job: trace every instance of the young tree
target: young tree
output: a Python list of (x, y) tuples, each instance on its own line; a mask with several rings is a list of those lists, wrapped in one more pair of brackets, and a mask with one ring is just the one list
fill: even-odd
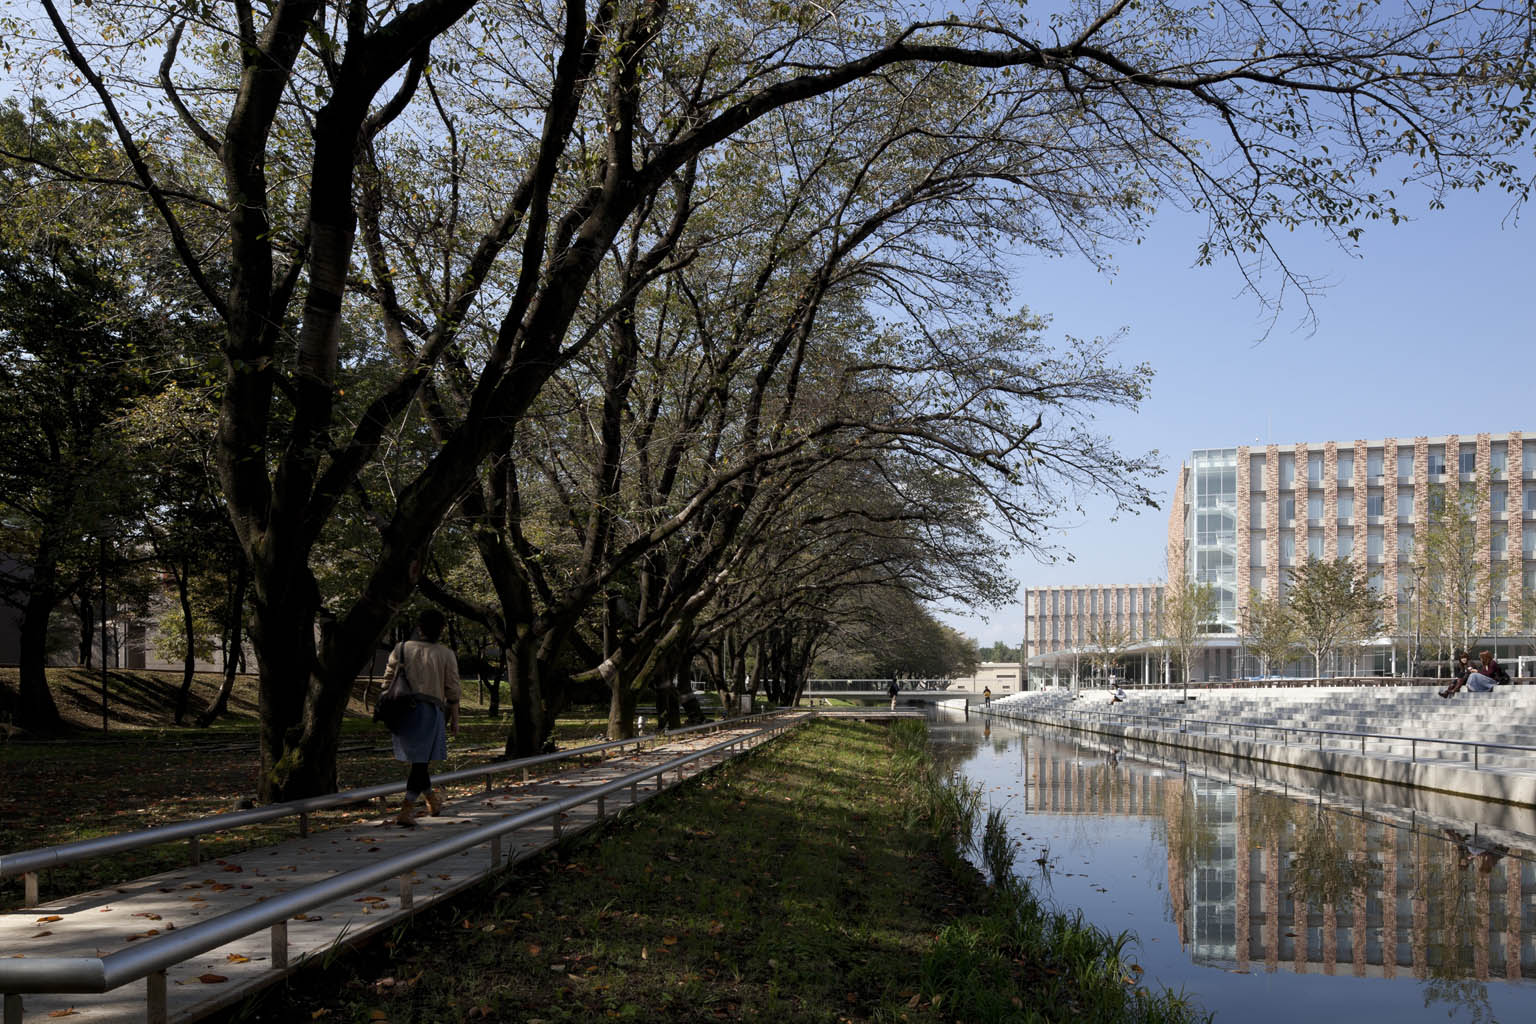
[(1123, 659), (1132, 642), (1129, 631), (1106, 618), (1092, 620), (1087, 630), (1088, 658), (1101, 675), (1108, 677)]
[(1171, 653), (1183, 679), (1184, 699), (1188, 700), (1188, 685), (1193, 669), (1208, 645), (1211, 626), (1218, 609), (1217, 592), (1212, 584), (1193, 581), (1175, 566), (1169, 570), (1169, 583), (1165, 586), (1162, 616), (1162, 641)]
[(1422, 580), (1424, 592), (1419, 604), (1424, 631), (1446, 659), (1454, 649), (1468, 650), (1481, 632), (1495, 628), (1491, 613), (1494, 596), (1502, 590), (1505, 569), (1502, 561), (1489, 558), (1486, 547), (1478, 541), (1478, 510), (1487, 500), (1486, 480), (1481, 476), (1470, 486), (1461, 486), (1453, 495), (1442, 484), (1432, 487), (1428, 496), (1428, 517), (1415, 557), (1415, 572)]
[(1342, 648), (1360, 645), (1381, 632), (1381, 616), (1386, 600), (1371, 589), (1365, 568), (1350, 561), (1310, 559), (1306, 563), (1292, 568), (1288, 600), (1301, 641), (1314, 660), (1314, 669), (1318, 678), (1322, 678), (1325, 659)]
[(1282, 599), (1269, 600), (1256, 590), (1251, 596), (1243, 615), (1242, 627), (1246, 645), (1251, 653), (1260, 659), (1265, 674), (1269, 676), (1295, 658), (1300, 649), (1300, 643), (1297, 619), (1291, 608)]

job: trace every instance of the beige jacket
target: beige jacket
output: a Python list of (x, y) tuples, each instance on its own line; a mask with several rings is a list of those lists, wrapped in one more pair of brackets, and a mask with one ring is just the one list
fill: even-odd
[(410, 640), (393, 648), (384, 675), (383, 686), (386, 690), (394, 678), (403, 656), (408, 683), (415, 693), (442, 706), (451, 707), (459, 705), (461, 693), (456, 654), (446, 645), (416, 640)]

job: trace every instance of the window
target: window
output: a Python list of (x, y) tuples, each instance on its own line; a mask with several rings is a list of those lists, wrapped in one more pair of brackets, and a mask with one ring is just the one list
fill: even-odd
[(1294, 522), (1296, 507), (1296, 501), (1294, 497), (1286, 497), (1280, 499), (1280, 517), (1281, 525), (1289, 525)]
[(1536, 527), (1529, 525), (1523, 526), (1522, 546), (1522, 550), (1525, 557), (1530, 557), (1536, 554)]
[(1397, 557), (1399, 562), (1411, 561), (1413, 552), (1413, 541), (1414, 533), (1412, 527), (1399, 527), (1397, 531)]
[(1383, 573), (1378, 571), (1369, 577), (1368, 584), (1371, 590), (1378, 595), (1384, 593), (1384, 586), (1385, 582)]
[(1381, 476), (1383, 472), (1383, 452), (1379, 449), (1369, 450), (1367, 456), (1367, 476), (1371, 478), (1376, 478)]
[(1320, 521), (1323, 516), (1323, 497), (1320, 495), (1308, 495), (1308, 509), (1307, 513), (1309, 521)]
[(1427, 506), (1428, 512), (1432, 515), (1436, 515), (1440, 513), (1445, 509), (1446, 497), (1443, 491), (1439, 490), (1434, 490), (1428, 495)]
[(1490, 487), (1490, 511), (1496, 515), (1507, 513), (1507, 500), (1508, 496), (1507, 485), (1501, 485)]
[(1397, 477), (1400, 482), (1410, 482), (1413, 477), (1413, 448), (1409, 446), (1404, 446), (1397, 449)]
[(1427, 472), (1430, 477), (1442, 476), (1446, 473), (1444, 447), (1439, 445), (1430, 447), (1427, 459)]
[(1264, 490), (1264, 479), (1266, 459), (1265, 455), (1250, 455), (1250, 466), (1249, 470), (1250, 482), (1250, 489), (1256, 491)]
[(1295, 538), (1293, 533), (1285, 533), (1280, 536), (1280, 565), (1285, 566), (1295, 565)]
[(1098, 610), (1098, 591), (1089, 591), (1089, 608), (1090, 614), (1097, 614)]
[(1265, 501), (1261, 498), (1253, 500), (1250, 504), (1250, 529), (1264, 529), (1264, 523)]
[(1353, 452), (1338, 452), (1337, 457), (1337, 481), (1342, 484), (1347, 484), (1352, 480), (1353, 472)]
[(1324, 553), (1324, 533), (1320, 530), (1311, 530), (1308, 534), (1308, 558), (1321, 559)]
[(1413, 511), (1413, 490), (1406, 488), (1400, 488), (1397, 493), (1397, 518), (1401, 521), (1407, 521), (1412, 519)]
[(1352, 519), (1354, 514), (1354, 498), (1352, 492), (1340, 492), (1338, 496), (1338, 516), (1341, 521), (1347, 521)]
[(1282, 454), (1279, 458), (1279, 485), (1281, 489), (1290, 489), (1294, 488), (1295, 466), (1295, 454)]
[(1368, 559), (1376, 560), (1380, 559), (1383, 553), (1383, 532), (1378, 526), (1367, 531), (1367, 555)]
[(1501, 526), (1494, 526), (1490, 532), (1490, 551), (1494, 557), (1503, 557), (1507, 549), (1507, 536), (1506, 529)]
[(1494, 473), (1502, 473), (1507, 471), (1507, 442), (1493, 442), (1490, 447), (1490, 470)]
[(1318, 452), (1308, 454), (1307, 478), (1309, 485), (1320, 486), (1323, 481), (1323, 454)]
[(1524, 492), (1524, 510), (1529, 513), (1536, 512), (1536, 487), (1527, 487)]
[(1475, 446), (1471, 444), (1462, 444), (1459, 453), (1458, 471), (1462, 474), (1471, 475), (1476, 472), (1476, 459)]
[(1265, 574), (1264, 570), (1260, 568), (1256, 568), (1250, 574), (1250, 587), (1253, 592), (1262, 593), (1265, 581)]
[(1366, 513), (1368, 517), (1380, 517), (1384, 515), (1384, 496), (1379, 492), (1368, 494), (1367, 499), (1367, 508)]
[(1262, 535), (1253, 535), (1250, 540), (1250, 566), (1262, 566), (1264, 563), (1264, 545)]
[(1354, 533), (1352, 528), (1346, 527), (1338, 529), (1338, 556), (1342, 559), (1349, 558), (1353, 553), (1354, 544), (1353, 539)]
[(1536, 469), (1536, 440), (1525, 440), (1522, 444), (1522, 465), (1525, 472), (1529, 473), (1532, 469)]

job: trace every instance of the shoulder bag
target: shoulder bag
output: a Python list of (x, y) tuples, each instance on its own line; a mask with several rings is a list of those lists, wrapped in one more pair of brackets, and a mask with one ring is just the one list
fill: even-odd
[(380, 696), (374, 708), (373, 720), (381, 723), (392, 733), (398, 732), (418, 702), (418, 698), (408, 679), (402, 642), (395, 650), (396, 672), (390, 684)]

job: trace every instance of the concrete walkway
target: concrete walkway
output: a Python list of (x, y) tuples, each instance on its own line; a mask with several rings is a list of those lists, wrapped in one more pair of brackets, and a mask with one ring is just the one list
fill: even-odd
[[(734, 735), (728, 730), (698, 734), (525, 782), (500, 778), (492, 791), (447, 797), (443, 817), (420, 817), (414, 830), (392, 825), (393, 815), (363, 822), (30, 908), (0, 914), (0, 958), (97, 957), (236, 910), (440, 840), (449, 833), (501, 819), (665, 763), (681, 755), (713, 746)], [(191, 1021), (238, 1001), (281, 978), (308, 959), (395, 926), (406, 917), (477, 884), (498, 869), (542, 851), (559, 840), (553, 821), (511, 832), (500, 852), (485, 843), (437, 861), (403, 881), (352, 894), (288, 920), (286, 952), (273, 949), (266, 928), (167, 970), (166, 1021)], [(33, 994), (7, 997), (4, 1024), (60, 1019), (90, 1024), (147, 1020), (149, 985), (142, 979), (102, 994)], [(731, 756), (721, 751), (605, 799), (610, 816), (716, 766)], [(599, 805), (590, 801), (561, 816), (559, 834), (568, 835), (598, 823)], [(762, 726), (754, 722), (737, 730), (744, 737)]]

